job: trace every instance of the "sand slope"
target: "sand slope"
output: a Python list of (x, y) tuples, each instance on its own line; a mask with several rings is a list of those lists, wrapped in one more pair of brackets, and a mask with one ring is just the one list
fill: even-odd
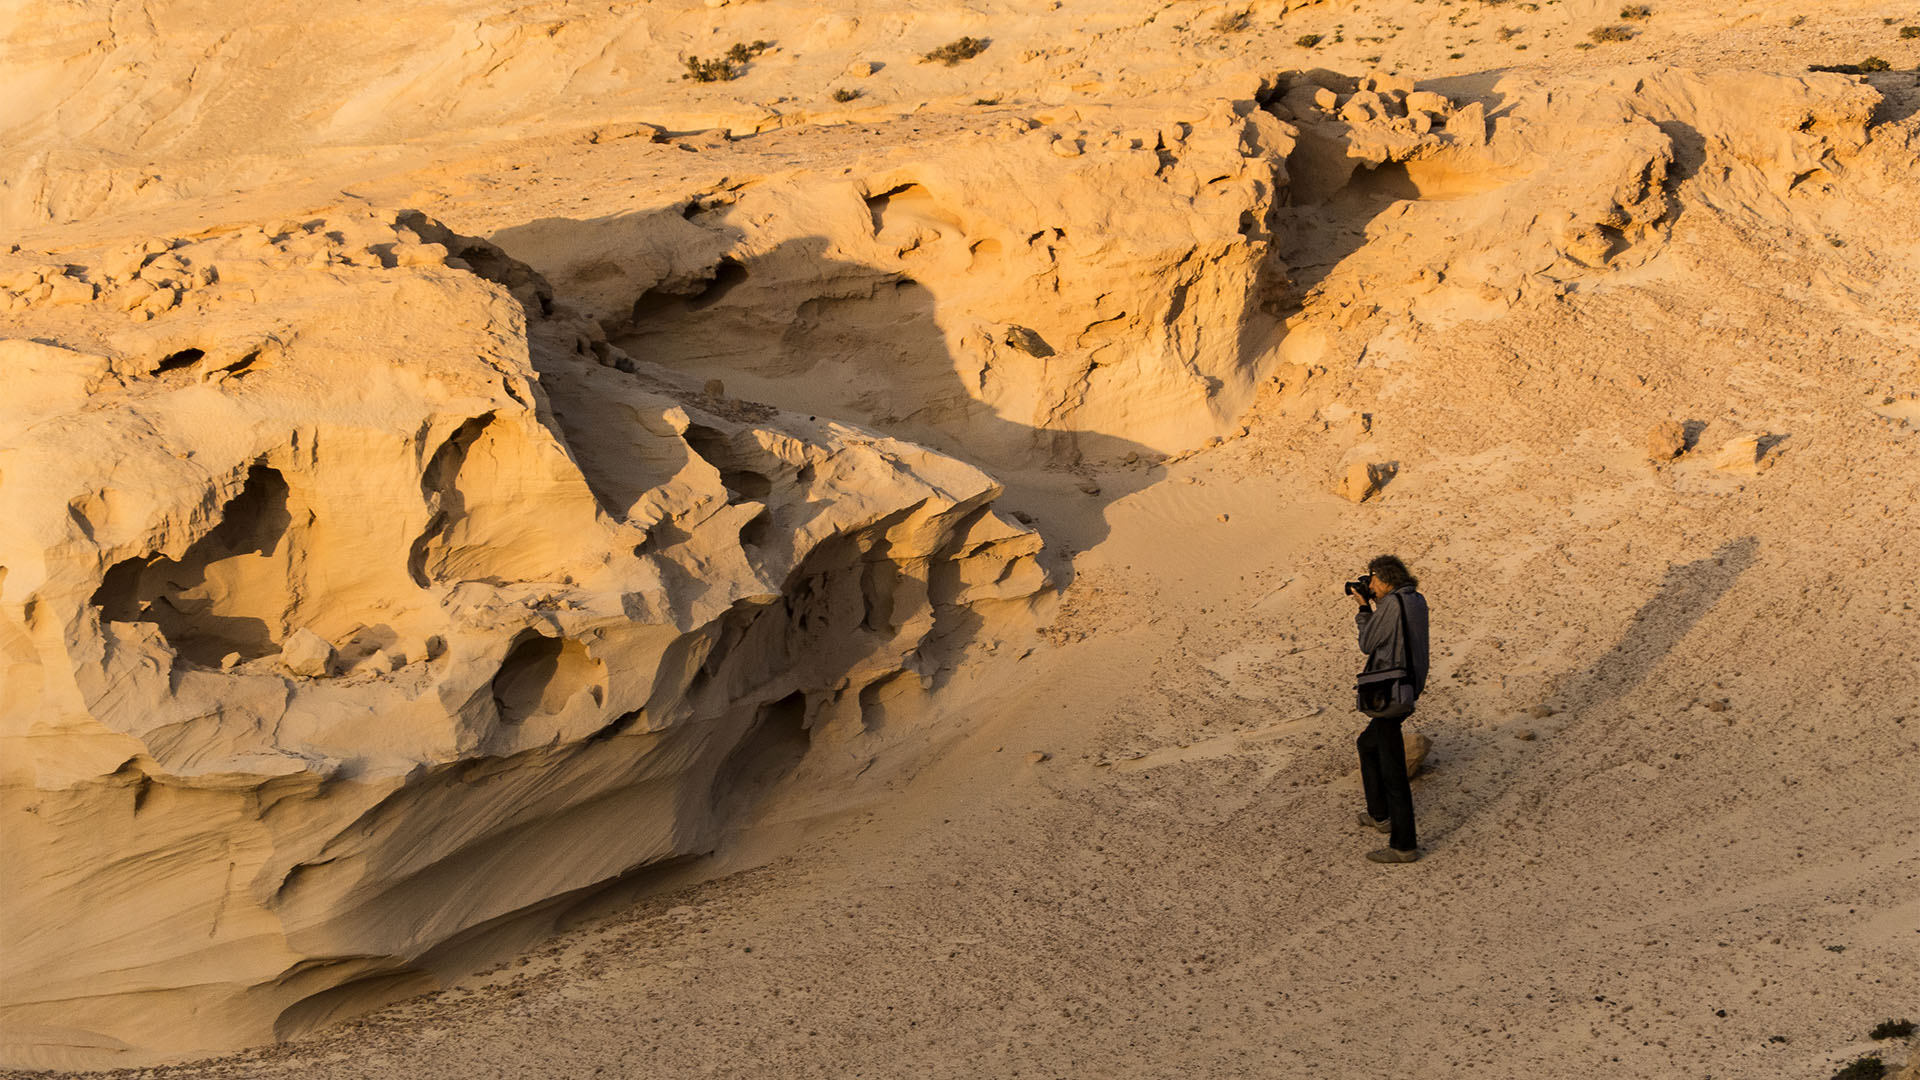
[[(1394, 5), (973, 10), (764, 4), (415, 6), (375, 24), (351, 4), (238, 28), (190, 5), (73, 5), (12, 20), (0, 200), (4, 505), (6, 1048), (12, 1065), (96, 1068), (292, 1040), (164, 1075), (1273, 1075), (1278, 1076), (1817, 1075), (1872, 1049), (1865, 1030), (1920, 1003), (1920, 640), (1908, 584), (1920, 534), (1920, 87), (1898, 9), (1671, 6), (1623, 22), (1610, 5)], [(1361, 860), (1345, 683), (1357, 661), (1337, 583), (1382, 549), (1407, 556), (1435, 607), (1435, 681), (1416, 721), (1435, 746), (1416, 788), (1426, 860), (1387, 869)], [(682, 57), (768, 40), (730, 82), (681, 81)], [(991, 40), (953, 67), (918, 55), (963, 33)], [(1874, 54), (1893, 63), (1867, 78), (1804, 69)]]

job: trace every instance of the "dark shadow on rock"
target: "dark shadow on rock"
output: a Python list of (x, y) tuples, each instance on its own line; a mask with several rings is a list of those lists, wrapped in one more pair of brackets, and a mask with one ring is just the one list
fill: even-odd
[(1708, 427), (1708, 422), (1695, 419), (1690, 419), (1683, 422), (1682, 426), (1683, 438), (1683, 451), (1691, 451), (1696, 447), (1703, 432)]
[[(1285, 161), (1289, 189), (1275, 203), (1264, 228), (1271, 239), (1270, 254), (1260, 270), (1241, 330), (1243, 361), (1278, 346), (1285, 338), (1284, 321), (1305, 309), (1315, 290), (1343, 261), (1368, 243), (1368, 224), (1400, 203), (1426, 199), (1401, 161), (1373, 164), (1349, 156), (1347, 140), (1325, 136), (1314, 123), (1299, 125), (1301, 135)], [(1349, 93), (1358, 86), (1358, 77), (1322, 69), (1280, 72), (1270, 89), (1259, 97), (1262, 106), (1285, 118), (1290, 111), (1283, 101), (1290, 89), (1307, 84)], [(1437, 79), (1421, 87), (1464, 101), (1483, 99), (1489, 91), (1484, 86)], [(1488, 87), (1505, 69), (1484, 73)]]
[[(1121, 435), (1052, 428), (1006, 419), (980, 397), (982, 386), (999, 377), (1047, 383), (1047, 366), (1059, 363), (1054, 346), (1030, 329), (1012, 324), (975, 342), (980, 352), (958, 357), (949, 345), (933, 291), (905, 272), (829, 257), (827, 237), (799, 237), (755, 255), (738, 252), (732, 231), (688, 221), (678, 205), (612, 219), (581, 221), (546, 219), (502, 231), (491, 238), (512, 256), (527, 261), (554, 286), (556, 302), (596, 319), (613, 344), (633, 357), (688, 375), (695, 385), (716, 385), (724, 398), (841, 422), (921, 445), (974, 465), (1006, 485), (1015, 473), (1058, 472), (1062, 489), (1095, 505), (1074, 507), (1074, 518), (1094, 516), (1121, 493), (1090, 494), (1076, 484), (1083, 463), (1128, 458), (1154, 462), (1162, 455)], [(656, 244), (656, 229), (687, 230), (677, 271), (663, 274), (670, 261), (644, 247), (621, 253), (622, 243)], [(687, 251), (709, 264), (686, 270)], [(566, 410), (556, 402), (555, 417), (566, 428)], [(592, 433), (564, 433), (570, 445)], [(1044, 510), (1036, 526), (1048, 533)]]
[(1920, 111), (1920, 71), (1889, 71), (1869, 74), (1864, 80), (1882, 94), (1883, 98), (1870, 119), (1870, 127), (1902, 121)]
[[(1704, 136), (1691, 125), (1676, 120), (1658, 121), (1657, 125), (1668, 138), (1673, 147), (1673, 163), (1667, 175), (1668, 188), (1672, 189), (1696, 175), (1706, 160), (1706, 144)], [(1681, 205), (1677, 201), (1669, 219), (1679, 216)]]

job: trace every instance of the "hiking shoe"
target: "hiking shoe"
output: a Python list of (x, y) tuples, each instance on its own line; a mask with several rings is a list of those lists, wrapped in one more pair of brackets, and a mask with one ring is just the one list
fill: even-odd
[(1390, 820), (1375, 820), (1365, 811), (1358, 812), (1357, 821), (1361, 827), (1384, 833), (1390, 832), (1391, 826)]
[(1410, 863), (1418, 860), (1421, 856), (1419, 849), (1401, 850), (1389, 847), (1367, 852), (1366, 859), (1379, 863)]

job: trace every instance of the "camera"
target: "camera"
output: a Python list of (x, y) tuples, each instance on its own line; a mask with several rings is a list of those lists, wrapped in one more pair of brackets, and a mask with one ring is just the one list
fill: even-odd
[(1344, 592), (1349, 595), (1357, 594), (1369, 600), (1372, 598), (1371, 588), (1372, 574), (1363, 574), (1357, 580), (1345, 582)]

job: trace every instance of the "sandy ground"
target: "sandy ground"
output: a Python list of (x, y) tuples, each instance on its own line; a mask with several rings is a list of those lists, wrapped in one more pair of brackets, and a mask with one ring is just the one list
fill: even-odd
[[(1810, 1076), (1872, 1049), (1866, 1029), (1920, 1001), (1920, 863), (1913, 803), (1920, 717), (1780, 707), (1775, 664), (1820, 642), (1774, 633), (1739, 609), (1787, 602), (1779, 585), (1749, 596), (1752, 578), (1822, 559), (1785, 538), (1752, 539), (1766, 508), (1757, 491), (1697, 502), (1665, 496), (1645, 465), (1590, 465), (1607, 476), (1574, 501), (1585, 528), (1547, 532), (1564, 513), (1550, 493), (1510, 489), (1498, 459), (1451, 462), (1453, 478), (1355, 511), (1260, 466), (1270, 447), (1258, 434), (1156, 474), (1120, 472), (1100, 500), (1029, 484), (1013, 497), (1047, 507), (1061, 537), (1086, 544), (1059, 617), (1031, 656), (986, 673), (950, 702), (954, 740), (920, 773), (821, 814), (790, 791), (726, 859), (680, 872), (694, 879), (781, 849), (767, 864), (713, 880), (637, 882), (638, 900), (584, 907), (573, 930), (491, 973), (292, 1044), (139, 1076), (1258, 1076), (1515, 1077), (1572, 1072), (1628, 1078)], [(1354, 663), (1340, 576), (1382, 546), (1415, 551), (1435, 608), (1437, 685), (1416, 721), (1438, 744), (1415, 788), (1426, 859), (1384, 868), (1360, 857), (1379, 840), (1350, 826), (1358, 798), (1339, 676)], [(1833, 600), (1792, 597), (1815, 625)]]
[[(1318, 397), (1262, 400), (1244, 437), (1164, 467), (1110, 468), (1090, 496), (1064, 471), (1010, 477), (1006, 506), (1033, 514), (1072, 574), (1056, 615), (1024, 657), (1005, 655), (955, 681), (929, 720), (923, 766), (830, 794), (777, 786), (755, 821), (714, 857), (648, 873), (578, 907), (563, 934), (440, 991), (272, 1048), (114, 1075), (168, 1077), (1474, 1077), (1821, 1077), (1861, 1053), (1904, 1062), (1910, 1048), (1866, 1038), (1875, 1021), (1920, 1012), (1920, 642), (1910, 585), (1920, 552), (1920, 435), (1876, 421), (1885, 388), (1915, 389), (1914, 267), (1893, 271), (1860, 309), (1812, 304), (1805, 271), (1773, 237), (1699, 213), (1681, 219), (1670, 256), (1634, 279), (1422, 341), (1403, 361), (1418, 377), (1381, 381), (1365, 371)], [(1436, 745), (1415, 789), (1425, 859), (1383, 868), (1362, 858), (1380, 839), (1351, 825), (1358, 799), (1346, 681), (1359, 659), (1340, 582), (1389, 549), (1408, 557), (1434, 607), (1435, 683), (1414, 722)], [(368, 179), (366, 198), (418, 206), (476, 234), (556, 213), (606, 214), (670, 182), (697, 188), (745, 153), (826, 159), (849, 151), (844, 133), (802, 128), (671, 160), (616, 192), (611, 175), (635, 167), (572, 145), (428, 187), (402, 169)], [(1750, 5), (1650, 49), (1666, 62), (1783, 68), (1878, 49), (1891, 5), (1792, 28), (1779, 5)], [(1715, 471), (1702, 459), (1655, 470), (1640, 451), (1648, 425), (1681, 416), (1707, 423), (1706, 448), (1744, 431), (1787, 435), (1778, 464), (1752, 475)], [(1408, 465), (1379, 499), (1355, 506), (1328, 492), (1334, 461), (1364, 435)], [(1328, 435), (1327, 404), (1371, 409), (1373, 431)], [(1708, 310), (1739, 312), (1739, 333), (1702, 331)]]

